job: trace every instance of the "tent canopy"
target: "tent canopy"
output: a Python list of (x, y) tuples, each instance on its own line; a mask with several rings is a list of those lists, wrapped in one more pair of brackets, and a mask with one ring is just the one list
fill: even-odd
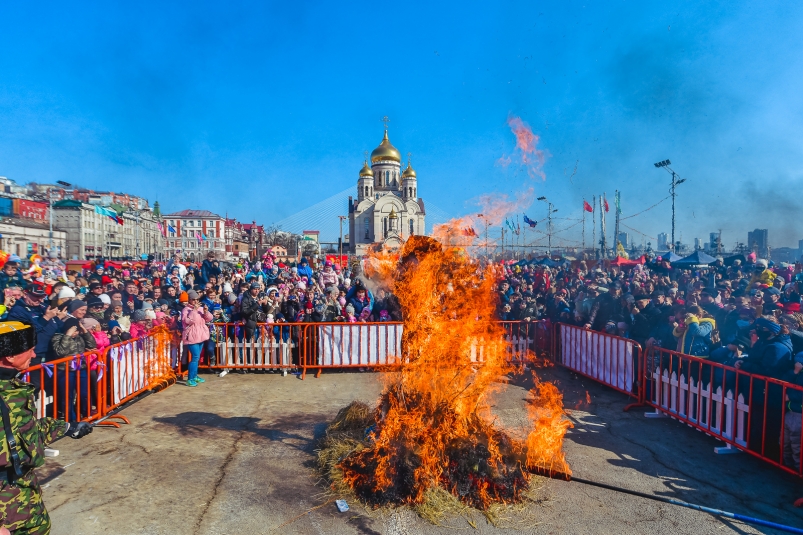
[(682, 257), (678, 256), (674, 252), (666, 251), (668, 252), (656, 253), (656, 262), (658, 257), (660, 257), (662, 261), (669, 261), (671, 264), (682, 259)]
[(707, 266), (716, 261), (716, 259), (702, 251), (699, 250), (686, 257), (672, 262), (673, 267), (688, 267)]

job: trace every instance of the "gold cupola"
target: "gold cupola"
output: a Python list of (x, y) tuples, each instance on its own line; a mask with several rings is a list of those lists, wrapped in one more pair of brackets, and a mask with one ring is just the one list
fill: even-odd
[(392, 206), (391, 211), (388, 217), (390, 219), (397, 219), (398, 217), (395, 211), (395, 208), (393, 207)]
[(366, 160), (359, 174), (360, 177), (373, 177), (374, 175), (373, 171), (368, 165)]
[(414, 169), (412, 168), (411, 163), (412, 162), (408, 161), (408, 164), (402, 175), (402, 178), (416, 178), (416, 173)]
[(371, 160), (373, 164), (381, 161), (393, 161), (401, 164), (401, 156), (399, 151), (389, 142), (387, 129), (385, 130), (384, 137), (382, 141), (378, 147), (371, 152)]

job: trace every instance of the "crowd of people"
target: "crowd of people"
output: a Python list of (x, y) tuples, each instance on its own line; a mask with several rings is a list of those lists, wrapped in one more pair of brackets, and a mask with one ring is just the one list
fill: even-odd
[[(687, 365), (685, 372), (705, 382), (724, 380), (727, 387), (734, 388), (737, 374), (721, 370), (731, 369), (803, 386), (803, 314), (800, 307), (803, 290), (803, 265), (775, 264), (749, 254), (745, 259), (718, 259), (713, 264), (689, 269), (674, 267), (658, 258), (654, 261), (629, 267), (590, 268), (584, 260), (553, 267), (523, 262), (505, 265), (498, 289), (499, 317), (504, 320), (560, 322), (635, 340), (646, 350), (653, 347), (693, 356), (722, 366)], [(767, 425), (757, 420), (763, 417), (765, 380), (759, 388), (755, 380), (752, 389), (755, 406), (750, 408), (753, 425), (751, 442), (759, 441), (763, 427), (780, 438), (781, 418), (784, 426), (784, 461), (796, 470), (800, 467), (800, 454), (803, 393), (790, 387), (782, 397), (773, 384), (767, 387)], [(750, 380), (741, 380), (739, 387), (746, 397), (751, 390)], [(674, 359), (672, 364), (664, 356), (662, 364), (676, 370), (680, 359)], [(778, 444), (769, 444), (768, 450), (777, 449)]]
[[(348, 266), (343, 267), (328, 261), (313, 265), (304, 257), (295, 266), (285, 265), (269, 253), (250, 265), (223, 264), (210, 252), (202, 263), (183, 263), (177, 255), (166, 263), (125, 264), (119, 269), (102, 260), (97, 261), (89, 273), (66, 272), (62, 280), (36, 280), (20, 270), (19, 262), (12, 258), (3, 265), (0, 275), (0, 287), (4, 292), (4, 304), (0, 306), (0, 321), (19, 321), (36, 326), (38, 340), (32, 365), (43, 364), (91, 350), (102, 350), (112, 344), (141, 337), (156, 326), (163, 325), (180, 334), (189, 353), (187, 386), (196, 386), (205, 380), (197, 374), (202, 353), (213, 365), (216, 354), (215, 343), (221, 332), (214, 324), (236, 324), (243, 327), (223, 329), (224, 336), (249, 341), (258, 339), (262, 331), (257, 325), (314, 322), (380, 322), (401, 320), (401, 310), (396, 296), (380, 287), (372, 288)], [(79, 378), (90, 381), (98, 375), (98, 359), (90, 357), (82, 366)], [(67, 394), (72, 401), (77, 381), (72, 381)], [(88, 398), (82, 405), (89, 408), (93, 405)], [(61, 405), (74, 407), (72, 402)]]

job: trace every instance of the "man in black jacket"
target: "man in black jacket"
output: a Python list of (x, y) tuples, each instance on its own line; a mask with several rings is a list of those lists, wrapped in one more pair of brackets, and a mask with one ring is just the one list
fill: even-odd
[(265, 298), (259, 298), (260, 286), (258, 282), (250, 283), (249, 291), (243, 294), (242, 300), (240, 304), (240, 313), (241, 319), (244, 323), (244, 327), (245, 335), (244, 342), (247, 347), (246, 352), (246, 363), (251, 365), (251, 353), (250, 348), (251, 342), (255, 340), (254, 336), (257, 326), (256, 315), (266, 300)]

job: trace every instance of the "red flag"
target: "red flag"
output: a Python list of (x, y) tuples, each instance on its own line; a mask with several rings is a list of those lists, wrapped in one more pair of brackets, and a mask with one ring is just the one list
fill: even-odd
[(466, 229), (463, 229), (463, 235), (470, 237), (476, 237), (478, 236), (475, 231), (472, 227), (470, 227)]
[(593, 208), (588, 202), (584, 200), (583, 203), (583, 209), (588, 212), (593, 212)]
[(606, 213), (609, 212), (609, 205), (607, 199), (605, 199), (604, 202), (604, 208)]

